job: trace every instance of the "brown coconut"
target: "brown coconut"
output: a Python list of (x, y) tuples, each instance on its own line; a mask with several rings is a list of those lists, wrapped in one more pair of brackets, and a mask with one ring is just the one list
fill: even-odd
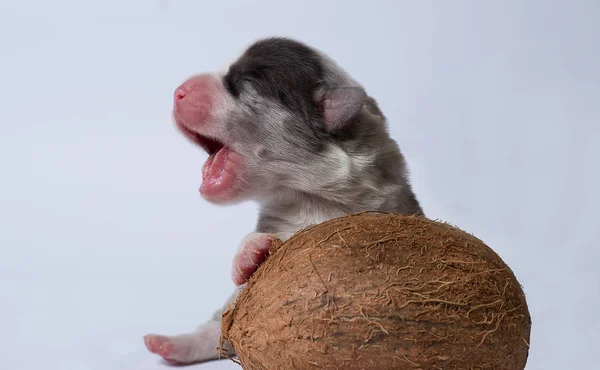
[(260, 266), (238, 298), (234, 307), (223, 315), (222, 348), (233, 348), (243, 369), (524, 369), (528, 355), (530, 332), (530, 317), (524, 294), (512, 271), (495, 252), (475, 237), (453, 226), (419, 217), (374, 213), (363, 213), (331, 220), (299, 232), (283, 244), (279, 241), (274, 243), (270, 257)]

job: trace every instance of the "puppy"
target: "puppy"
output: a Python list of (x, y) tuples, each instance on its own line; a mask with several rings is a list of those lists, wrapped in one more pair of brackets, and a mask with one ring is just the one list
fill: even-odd
[(190, 78), (175, 90), (173, 118), (180, 131), (190, 140), (203, 148), (210, 155), (202, 169), (201, 195), (210, 202), (220, 204), (254, 200), (261, 204), (256, 230), (244, 238), (233, 260), (232, 277), (238, 288), (222, 309), (194, 332), (175, 336), (149, 335), (144, 337), (147, 348), (170, 362), (191, 363), (215, 359), (220, 341), (221, 315), (228, 304), (234, 302), (239, 290), (264, 259), (274, 238), (285, 240), (302, 228), (341, 216), (367, 210), (376, 210), (407, 214), (424, 214), (409, 182), (405, 160), (396, 143), (387, 132), (387, 123), (375, 100), (367, 94), (363, 87), (323, 53), (300, 42), (284, 38), (271, 38), (256, 41), (224, 73), (202, 74)]

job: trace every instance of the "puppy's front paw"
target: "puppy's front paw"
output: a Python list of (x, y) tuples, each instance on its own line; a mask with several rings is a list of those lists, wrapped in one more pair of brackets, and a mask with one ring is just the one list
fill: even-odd
[(245, 283), (256, 270), (261, 263), (265, 260), (269, 252), (270, 247), (273, 240), (277, 239), (276, 235), (264, 233), (251, 233), (242, 241), (233, 261), (232, 278), (236, 285), (241, 285)]

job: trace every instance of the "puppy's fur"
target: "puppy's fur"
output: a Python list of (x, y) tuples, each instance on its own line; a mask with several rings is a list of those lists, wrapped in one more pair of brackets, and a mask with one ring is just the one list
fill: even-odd
[[(253, 199), (260, 203), (260, 213), (256, 229), (243, 240), (234, 259), (233, 280), (241, 286), (264, 257), (272, 238), (277, 237), (284, 240), (300, 229), (332, 218), (365, 210), (378, 210), (406, 214), (424, 214), (409, 184), (405, 160), (396, 143), (388, 134), (386, 119), (373, 98), (331, 59), (319, 51), (299, 42), (283, 38), (269, 38), (253, 43), (224, 73), (194, 76), (176, 90), (174, 114), (177, 125), (186, 136), (204, 147), (210, 155), (201, 192), (206, 199), (214, 203), (230, 203)], [(207, 322), (192, 333), (174, 336), (149, 335), (144, 338), (148, 349), (170, 361), (188, 363), (215, 359), (219, 343), (222, 308)], [(235, 301), (236, 291), (225, 305)]]

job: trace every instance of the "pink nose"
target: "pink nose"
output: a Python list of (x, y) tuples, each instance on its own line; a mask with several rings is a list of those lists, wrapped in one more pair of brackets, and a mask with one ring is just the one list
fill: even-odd
[(219, 79), (213, 75), (209, 74), (202, 74), (191, 77), (175, 89), (173, 96), (174, 101), (173, 112), (177, 121), (189, 128), (193, 126), (197, 128), (208, 123), (213, 115), (215, 107), (215, 100), (222, 92), (221, 84)]
[(174, 104), (177, 105), (189, 92), (184, 86), (177, 88), (174, 94)]

